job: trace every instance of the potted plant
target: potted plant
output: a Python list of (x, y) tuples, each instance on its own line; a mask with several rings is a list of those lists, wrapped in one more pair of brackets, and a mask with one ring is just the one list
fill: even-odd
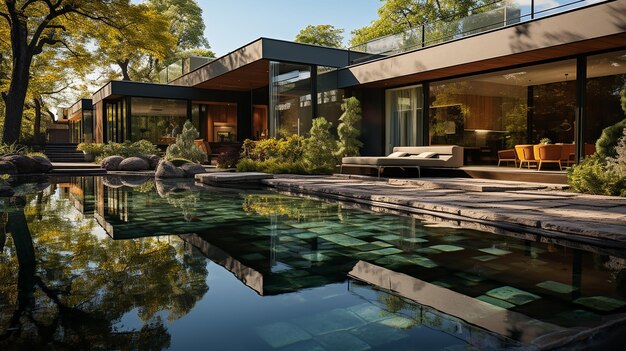
[(103, 144), (93, 143), (81, 143), (77, 145), (77, 150), (83, 152), (85, 157), (85, 161), (89, 162), (93, 162), (94, 161), (96, 156), (100, 155), (102, 152)]
[(550, 144), (552, 142), (551, 139), (547, 138), (543, 138), (541, 139), (540, 140), (540, 144)]

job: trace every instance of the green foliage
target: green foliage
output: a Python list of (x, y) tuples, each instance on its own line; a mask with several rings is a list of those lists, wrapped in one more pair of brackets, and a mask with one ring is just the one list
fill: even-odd
[(600, 157), (604, 158), (609, 157), (615, 157), (616, 155), (615, 147), (618, 141), (622, 136), (624, 128), (626, 128), (626, 119), (604, 129), (600, 137), (596, 143), (596, 151)]
[(569, 170), (568, 175), (568, 183), (574, 191), (578, 192), (594, 194), (618, 196), (626, 196), (626, 128), (622, 128), (622, 135), (613, 146), (607, 144), (606, 147), (614, 151), (615, 157), (609, 156), (605, 157), (598, 152), (582, 161), (579, 165), (576, 165)]
[(29, 152), (29, 151), (28, 147), (15, 143), (8, 144), (6, 143), (0, 143), (0, 155), (21, 154), (25, 154)]
[(296, 135), (292, 135), (285, 138), (279, 139), (271, 138), (258, 141), (246, 140), (244, 142), (242, 150), (242, 156), (253, 160), (262, 161), (270, 159), (276, 159), (281, 162), (295, 162), (302, 157), (303, 148), (302, 147), (304, 138)]
[(310, 44), (328, 47), (339, 48), (341, 47), (343, 38), (342, 34), (345, 30), (336, 28), (334, 26), (326, 24), (327, 25), (308, 25), (298, 33), (295, 39), (295, 42)]
[(182, 158), (187, 159), (195, 163), (200, 163), (206, 160), (207, 155), (195, 145), (194, 140), (198, 138), (199, 133), (190, 121), (186, 121), (184, 125), (181, 133), (176, 136), (176, 143), (171, 145), (167, 149), (165, 159), (170, 160), (177, 158)]
[(355, 156), (360, 156), (360, 149), (364, 144), (359, 140), (360, 132), (358, 128), (356, 128), (362, 118), (361, 113), (361, 108), (359, 100), (355, 97), (351, 97), (347, 99), (344, 99), (341, 108), (343, 112), (339, 119), (340, 123), (337, 128), (337, 132), (339, 137), (339, 141), (337, 155), (338, 157)]
[(175, 158), (170, 160), (169, 160), (174, 166), (179, 167), (185, 164), (191, 163), (195, 163), (187, 159), (181, 158)]
[(37, 156), (42, 157), (48, 159), (47, 155), (41, 152), (29, 152), (25, 155), (32, 157)]
[[(486, 3), (485, 1), (469, 0), (452, 0), (430, 1), (402, 0), (384, 0), (383, 6), (378, 9), (378, 19), (374, 21), (368, 26), (354, 30), (352, 33), (351, 45), (355, 46), (380, 37), (398, 33), (425, 24), (433, 23), (440, 19), (446, 19), (438, 23), (445, 27), (446, 23), (467, 16), (470, 9), (474, 8)], [(434, 25), (430, 26), (432, 35), (437, 37), (437, 34), (446, 35), (445, 28), (438, 28)], [(486, 8), (476, 9), (471, 12), (474, 13), (485, 11), (490, 8)], [(404, 38), (409, 41), (411, 38)]]
[(540, 140), (540, 144), (548, 144), (552, 143), (551, 139), (549, 138), (541, 138)]
[(226, 151), (220, 153), (217, 158), (217, 164), (218, 168), (227, 169), (232, 168), (236, 168), (237, 164), (241, 157), (239, 150), (233, 148)]
[(99, 143), (81, 143), (79, 144), (78, 144), (76, 149), (83, 152), (87, 154), (90, 154), (95, 156), (99, 156), (103, 154), (105, 144)]
[(309, 173), (302, 161), (293, 162), (281, 161), (276, 159), (260, 160), (254, 160), (247, 158), (241, 158), (237, 164), (237, 172), (262, 172), (276, 174), (305, 174)]
[(106, 157), (116, 155), (127, 157), (136, 157), (147, 156), (159, 153), (160, 151), (155, 145), (150, 142), (146, 140), (142, 140), (132, 143), (129, 141), (125, 141), (122, 143), (117, 143), (111, 142), (104, 144), (102, 148), (102, 152), (99, 156)]
[(11, 177), (9, 174), (0, 174), (0, 180), (8, 181)]
[(337, 151), (337, 142), (329, 131), (333, 124), (322, 117), (313, 119), (310, 133), (310, 137), (306, 139), (303, 149), (303, 160), (308, 172), (316, 174), (328, 174), (333, 172), (338, 161), (335, 156)]
[(269, 173), (310, 174), (324, 174), (333, 173), (337, 160), (335, 155), (337, 151), (337, 142), (333, 137), (329, 130), (332, 125), (325, 118), (321, 117), (313, 120), (313, 125), (310, 132), (310, 137), (305, 138), (294, 135), (280, 139), (273, 138), (257, 141), (248, 140), (244, 141), (241, 154), (242, 158), (237, 164), (237, 171), (257, 171)]

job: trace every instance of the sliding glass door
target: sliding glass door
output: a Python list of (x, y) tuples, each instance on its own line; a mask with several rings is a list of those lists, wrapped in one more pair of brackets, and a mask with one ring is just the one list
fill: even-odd
[(394, 146), (418, 146), (423, 145), (423, 89), (422, 85), (408, 87), (386, 90), (386, 152), (391, 153)]

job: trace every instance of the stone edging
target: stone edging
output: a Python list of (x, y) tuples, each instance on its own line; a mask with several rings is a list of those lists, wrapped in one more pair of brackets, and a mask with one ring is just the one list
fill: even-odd
[(506, 215), (485, 210), (480, 210), (451, 205), (445, 205), (406, 200), (400, 196), (390, 195), (362, 195), (340, 187), (319, 187), (303, 184), (297, 184), (290, 179), (283, 180), (279, 179), (263, 180), (262, 183), (278, 190), (319, 196), (336, 200), (353, 202), (410, 213), (428, 214), (463, 221), (474, 222), (513, 231), (524, 232), (545, 237), (575, 241), (587, 244), (621, 250), (626, 250), (626, 236), (607, 232), (603, 232), (601, 228), (595, 228), (595, 232), (591, 232), (570, 219), (564, 217), (560, 222), (542, 221), (522, 215)]

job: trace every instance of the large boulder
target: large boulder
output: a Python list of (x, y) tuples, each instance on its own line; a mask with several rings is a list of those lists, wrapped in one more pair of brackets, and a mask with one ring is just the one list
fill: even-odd
[(122, 179), (118, 176), (113, 176), (109, 175), (103, 177), (103, 183), (106, 187), (115, 189), (120, 188), (124, 185), (121, 180)]
[(185, 176), (185, 172), (181, 169), (180, 169), (175, 166), (170, 162), (166, 160), (162, 160), (159, 164), (156, 170), (155, 174), (156, 178), (166, 179), (167, 178), (182, 178)]
[(50, 161), (46, 157), (40, 156), (34, 156), (30, 157), (36, 162), (36, 165), (34, 171), (37, 172), (45, 173), (50, 172), (53, 168), (53, 167)]
[(155, 170), (157, 167), (161, 159), (160, 156), (156, 155), (150, 155), (145, 158), (148, 160), (149, 164), (150, 170)]
[(129, 157), (120, 162), (119, 167), (119, 171), (141, 171), (148, 170), (150, 166), (148, 161), (146, 159), (138, 157)]
[(0, 161), (0, 174), (17, 175), (18, 171), (16, 167), (12, 162), (8, 161), (2, 161), (4, 160)]
[(203, 166), (199, 164), (192, 163), (188, 163), (181, 166), (180, 167), (184, 172), (185, 173), (185, 177), (190, 178), (192, 178), (197, 174), (207, 173)]
[(14, 192), (9, 183), (1, 179), (0, 180), (0, 197), (10, 197), (14, 195)]
[(150, 177), (144, 176), (122, 176), (120, 178), (123, 185), (134, 188), (142, 185), (149, 181), (153, 181), (154, 180)]
[(108, 171), (117, 171), (119, 168), (120, 163), (125, 159), (121, 156), (116, 156), (111, 156), (104, 158), (101, 162), (101, 167)]
[(16, 168), (19, 174), (27, 174), (34, 173), (37, 166), (37, 162), (30, 157), (23, 155), (11, 155), (3, 157), (3, 160), (11, 162)]

